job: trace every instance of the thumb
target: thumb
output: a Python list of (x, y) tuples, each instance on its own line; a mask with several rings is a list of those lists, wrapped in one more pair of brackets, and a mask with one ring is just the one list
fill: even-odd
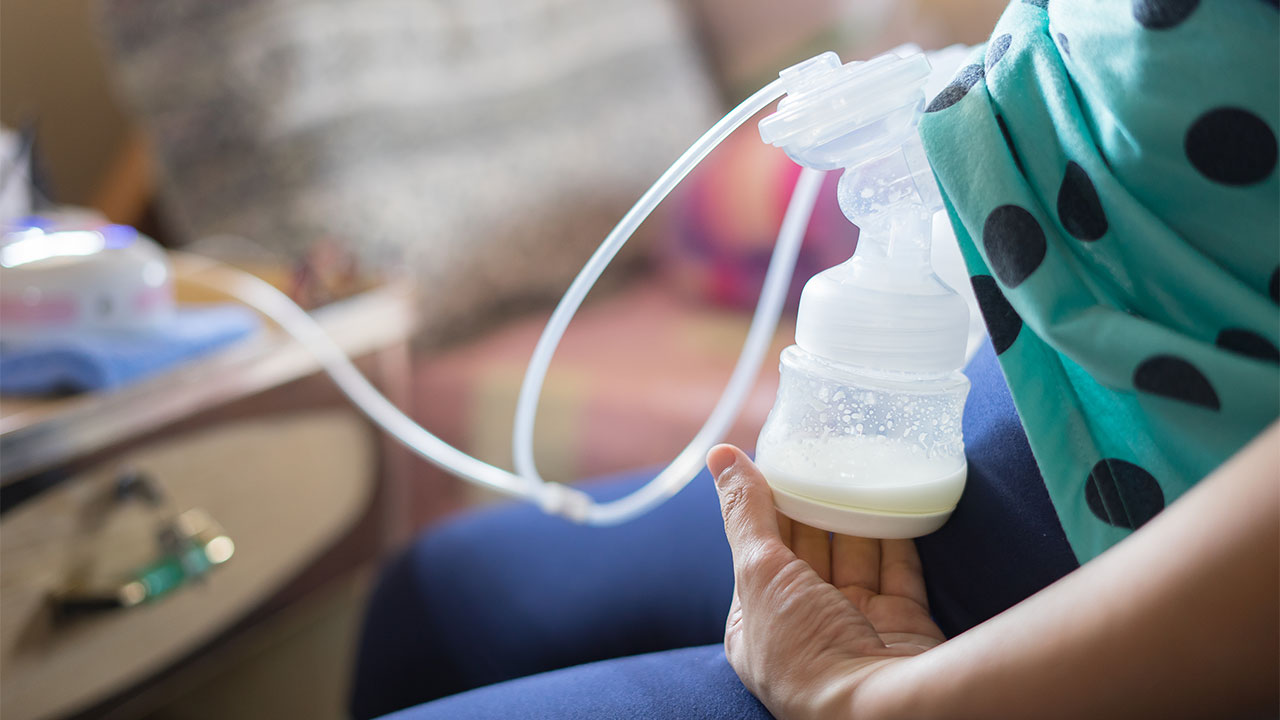
[(747, 546), (781, 541), (771, 490), (757, 467), (742, 451), (731, 445), (723, 444), (712, 448), (707, 457), (707, 464), (715, 480), (728, 540), (736, 556)]

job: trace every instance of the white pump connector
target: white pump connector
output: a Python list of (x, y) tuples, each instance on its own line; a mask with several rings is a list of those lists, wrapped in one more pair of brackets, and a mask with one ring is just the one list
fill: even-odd
[(924, 101), (923, 87), (930, 74), (929, 62), (918, 52), (903, 57), (890, 53), (865, 62), (854, 61), (842, 66), (835, 52), (827, 52), (779, 72), (779, 78), (787, 94), (779, 103), (776, 112), (760, 121), (760, 133), (765, 142), (783, 149), (798, 164), (816, 169), (831, 170), (846, 168), (898, 148), (913, 136)]
[(789, 94), (760, 125), (761, 137), (807, 168), (846, 169), (838, 184), (839, 207), (861, 231), (853, 258), (816, 276), (805, 285), (798, 313), (795, 346), (783, 352), (779, 396), (759, 439), (757, 459), (772, 487), (778, 508), (796, 520), (835, 532), (872, 537), (912, 537), (930, 532), (945, 522), (963, 489), (965, 464), (959, 423), (969, 382), (958, 372), (964, 363), (969, 311), (962, 297), (938, 278), (930, 263), (931, 223), (942, 201), (917, 132), (930, 67), (923, 54), (912, 52), (842, 65), (835, 53), (825, 53), (779, 74)]

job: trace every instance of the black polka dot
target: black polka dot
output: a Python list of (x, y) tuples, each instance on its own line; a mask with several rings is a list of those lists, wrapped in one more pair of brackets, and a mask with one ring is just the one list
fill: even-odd
[(1188, 18), (1195, 10), (1199, 4), (1199, 0), (1132, 0), (1132, 11), (1136, 20), (1147, 29), (1156, 30), (1168, 29), (1176, 26)]
[(985, 68), (988, 70), (1000, 61), (1010, 47), (1012, 37), (1011, 34), (1003, 34), (991, 40), (987, 46), (985, 58)]
[(1005, 121), (1002, 115), (996, 114), (996, 121), (1018, 169), (1019, 173), (1025, 176), (1025, 172), (1019, 155), (1014, 144)]
[(1262, 360), (1280, 364), (1280, 350), (1263, 336), (1248, 330), (1236, 328), (1229, 328), (1221, 331), (1216, 340), (1216, 345), (1221, 348), (1239, 354)]
[(977, 275), (970, 279), (996, 354), (1001, 354), (1011, 346), (1018, 336), (1023, 325), (1023, 321), (1000, 290), (994, 278), (989, 275)]
[(1142, 391), (1216, 410), (1220, 410), (1220, 402), (1217, 393), (1206, 377), (1188, 361), (1172, 355), (1156, 355), (1142, 362), (1135, 371), (1133, 381), (1136, 388)]
[(1070, 47), (1068, 37), (1059, 32), (1056, 36), (1061, 52), (1065, 55), (1070, 56)]
[(982, 239), (988, 262), (997, 277), (1006, 287), (1015, 288), (1040, 266), (1046, 254), (1047, 248), (1044, 232), (1034, 216), (1024, 208), (1014, 205), (1004, 205), (993, 210), (984, 223)]
[(1277, 140), (1275, 134), (1262, 119), (1247, 110), (1231, 107), (1221, 107), (1209, 111), (1200, 116), (1187, 131), (1184, 142), (1185, 153), (1194, 167), (1207, 178), (1228, 185), (1238, 186), (1256, 183), (1268, 177), (1277, 165)]
[(929, 104), (926, 108), (925, 112), (936, 112), (948, 108), (963, 98), (974, 85), (983, 79), (984, 73), (982, 66), (974, 64), (966, 66), (960, 70), (950, 84), (943, 89)]
[(1057, 209), (1060, 221), (1067, 232), (1077, 239), (1088, 241), (1096, 241), (1107, 232), (1109, 225), (1093, 183), (1084, 169), (1074, 161), (1068, 161), (1057, 199)]
[(1272, 273), (1268, 286), (1268, 291), (1270, 296), (1274, 303), (1280, 304), (1280, 265)]
[(1085, 486), (1085, 496), (1087, 504), (1092, 513), (1104, 522), (1112, 526), (1130, 529), (1137, 529), (1158, 514), (1165, 506), (1164, 496), (1159, 484), (1153, 476), (1138, 465), (1122, 460), (1110, 458), (1099, 461), (1090, 472)]
[(1047, 8), (1048, 2), (1050, 0), (1021, 0), (1026, 4), (1033, 5), (1042, 8)]

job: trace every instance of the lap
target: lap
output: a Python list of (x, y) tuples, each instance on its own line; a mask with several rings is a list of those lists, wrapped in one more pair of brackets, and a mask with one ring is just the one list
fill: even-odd
[[(732, 590), (732, 566), (711, 478), (704, 472), (691, 485), (652, 513), (624, 525), (610, 528), (581, 527), (546, 515), (529, 505), (505, 505), (469, 514), (422, 535), (384, 571), (370, 602), (360, 647), (352, 704), (355, 717), (369, 717), (484, 685), (604, 659), (720, 642)], [(607, 480), (585, 489), (599, 497), (616, 497), (638, 487), (648, 476)]]
[[(351, 708), (356, 717), (369, 717), (491, 683), (610, 658), (720, 642), (732, 590), (732, 567), (713, 484), (705, 471), (685, 490), (648, 515), (616, 528), (577, 527), (527, 505), (507, 505), (467, 515), (427, 532), (385, 572), (369, 606)], [(1004, 610), (1077, 567), (1040, 477), (992, 348), (988, 344), (967, 371), (975, 386), (964, 416), (970, 472), (965, 493), (950, 521), (938, 532), (918, 542), (935, 620), (950, 637)], [(603, 481), (589, 490), (598, 497), (619, 496), (637, 488), (649, 475)]]
[(719, 644), (609, 660), (541, 674), (473, 690), (395, 713), (387, 720), (475, 720), (517, 717), (596, 718), (703, 718), (707, 720), (746, 720), (772, 718), (766, 709), (747, 691), (728, 664)]

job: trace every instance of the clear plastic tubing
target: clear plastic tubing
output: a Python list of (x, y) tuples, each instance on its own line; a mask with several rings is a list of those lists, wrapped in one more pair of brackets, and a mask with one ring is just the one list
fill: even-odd
[(202, 280), (198, 273), (191, 279), (232, 296), (262, 312), (303, 345), (314, 356), (344, 394), (380, 428), (420, 456), (444, 470), (473, 483), (536, 503), (545, 511), (579, 523), (604, 526), (622, 523), (648, 512), (684, 487), (700, 471), (706, 452), (727, 433), (753, 383), (776, 330), (802, 240), (825, 173), (807, 168), (802, 172), (790, 200), (742, 352), (725, 389), (705, 424), (674, 461), (645, 486), (618, 500), (598, 504), (584, 492), (565, 484), (542, 481), (533, 458), (534, 420), (542, 385), (553, 355), (571, 319), (604, 269), (656, 205), (713, 149), (744, 122), (784, 94), (781, 81), (774, 81), (748, 98), (705, 133), (653, 184), (614, 228), (581, 271), (553, 313), (538, 342), (522, 385), (513, 434), (516, 474), (484, 462), (449, 445), (404, 414), (369, 382), (315, 320), (278, 289), (257, 277), (205, 258), (198, 259), (238, 278), (233, 287), (222, 281)]
[[(207, 280), (198, 272), (192, 273), (188, 281), (228, 294), (264, 314), (297, 340), (311, 353), (356, 407), (387, 433), (418, 454), (444, 470), (470, 481), (510, 495), (533, 498), (535, 493), (529, 482), (507, 471), (474, 458), (451, 446), (413, 421), (375, 388), (313, 318), (284, 293), (269, 283), (251, 274), (198, 255), (184, 254), (192, 267), (202, 263), (219, 271)], [(228, 283), (220, 273), (233, 275), (236, 282)]]
[[(801, 175), (788, 207), (744, 349), (726, 387), (706, 423), (673, 462), (642, 488), (623, 498), (600, 505), (592, 503), (581, 517), (570, 517), (577, 522), (595, 525), (614, 525), (643, 514), (683, 488), (699, 472), (706, 452), (727, 432), (755, 378), (776, 326), (803, 235), (824, 175), (817, 171)], [(651, 211), (703, 158), (738, 127), (784, 94), (784, 85), (779, 78), (753, 94), (707, 131), (649, 188), (609, 234), (578, 275), (553, 312), (538, 341), (523, 380), (518, 400), (513, 431), (513, 457), (518, 475), (542, 484), (534, 455), (534, 429), (539, 398), (549, 365), (568, 324), (605, 268)]]
[[(771, 344), (785, 300), (801, 242), (825, 175), (823, 171), (806, 168), (802, 171), (792, 195), (766, 275), (762, 292), (741, 353), (724, 391), (701, 429), (672, 462), (643, 487), (624, 497), (607, 503), (588, 505), (583, 516), (570, 518), (581, 523), (601, 526), (619, 524), (648, 512), (685, 487), (702, 469), (706, 452), (727, 433), (751, 388)], [(529, 389), (531, 400), (517, 410), (515, 444), (525, 455), (517, 455), (517, 467), (523, 477), (538, 477), (532, 454), (533, 421), (537, 399), (548, 362), (563, 328), (543, 352), (542, 364), (530, 363), (522, 390)]]

